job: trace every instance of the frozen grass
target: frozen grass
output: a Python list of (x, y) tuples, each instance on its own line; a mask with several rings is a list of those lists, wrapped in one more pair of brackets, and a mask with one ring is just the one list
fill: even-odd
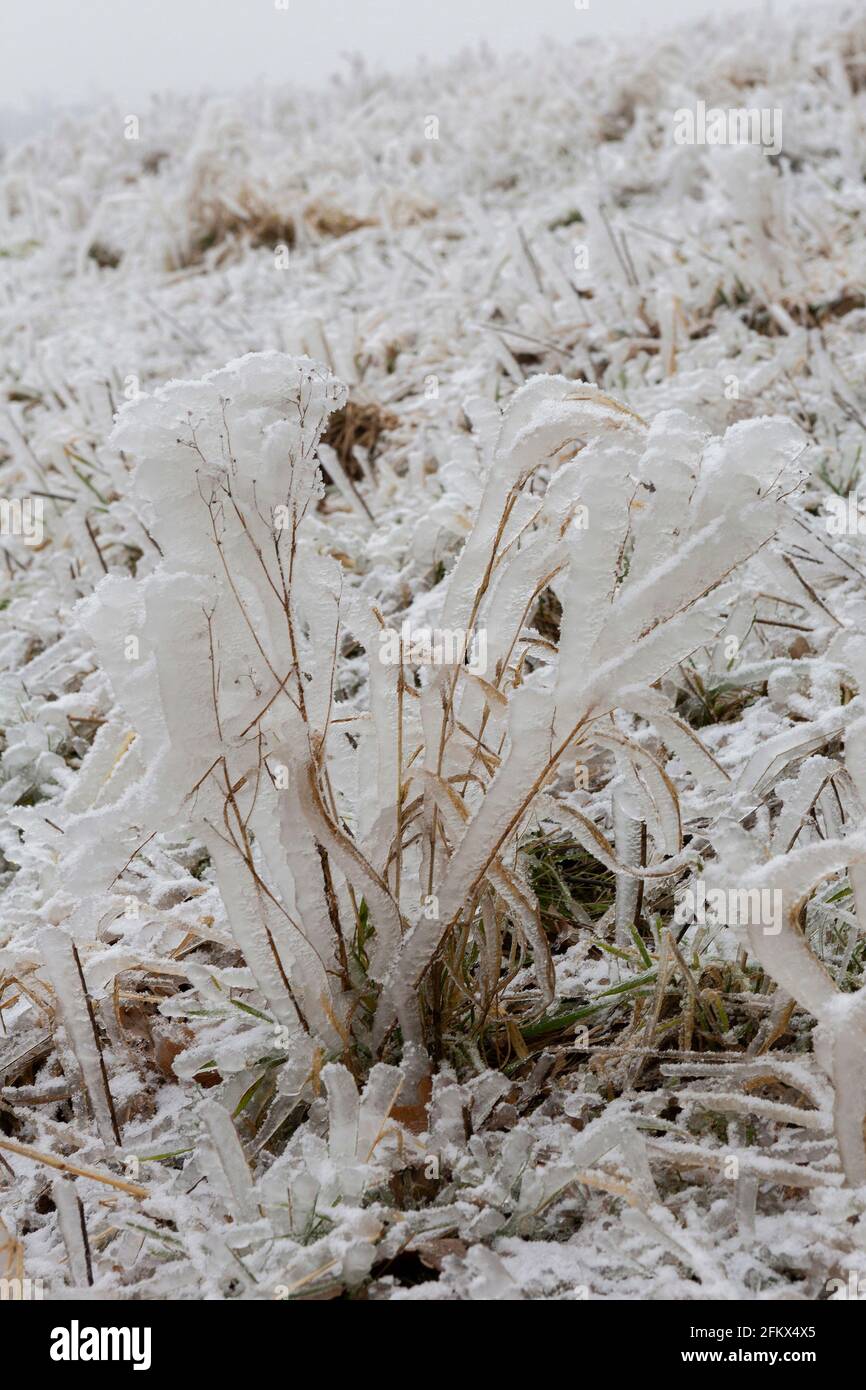
[[(0, 615), (0, 884), (0, 1277), (44, 1279), (49, 1296), (288, 1298), (827, 1298), (829, 1279), (866, 1273), (866, 998), (864, 984), (866, 758), (863, 535), (829, 528), (832, 498), (848, 501), (861, 476), (866, 26), (844, 12), (698, 28), (661, 42), (559, 50), (513, 67), (472, 59), (405, 81), (357, 73), (324, 96), (153, 106), (130, 142), (118, 112), (95, 112), (6, 157), (0, 179), (3, 492), (44, 500), (42, 542), (5, 537)], [(696, 102), (783, 110), (783, 153), (675, 145), (672, 112)], [(457, 632), (487, 663), (380, 660), (406, 624)], [(680, 905), (701, 889), (773, 904), (765, 920), (693, 921)]]

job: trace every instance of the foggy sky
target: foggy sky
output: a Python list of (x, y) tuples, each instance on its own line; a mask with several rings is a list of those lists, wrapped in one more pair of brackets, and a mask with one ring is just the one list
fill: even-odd
[(262, 80), (317, 85), (344, 64), (341, 55), (360, 51), (373, 66), (408, 67), (422, 54), (436, 61), (483, 40), (498, 52), (525, 50), (545, 37), (568, 43), (582, 34), (658, 28), (709, 13), (734, 15), (745, 7), (765, 7), (769, 0), (589, 0), (589, 9), (577, 10), (575, 0), (3, 0), (0, 9), (0, 105), (7, 108), (47, 102), (56, 108), (109, 95), (133, 109), (155, 90), (227, 91)]

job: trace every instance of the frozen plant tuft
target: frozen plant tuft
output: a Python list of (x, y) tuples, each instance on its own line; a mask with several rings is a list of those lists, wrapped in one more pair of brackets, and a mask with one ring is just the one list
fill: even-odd
[[(39, 500), (40, 536), (4, 525), (0, 611), (0, 1276), (43, 1280), (47, 1295), (135, 1298), (821, 1298), (865, 1274), (865, 567), (856, 500), (862, 476), (862, 21), (809, 15), (701, 26), (651, 47), (628, 40), (499, 65), (468, 57), (410, 82), (355, 73), (322, 98), (257, 93), (203, 107), (172, 98), (142, 114), (140, 142), (111, 141), (122, 121), (93, 111), (5, 156), (0, 174), (0, 270), (8, 351), (0, 368), (0, 470), (11, 519)], [(721, 109), (783, 110), (783, 150), (677, 144), (672, 119), (709, 93)]]

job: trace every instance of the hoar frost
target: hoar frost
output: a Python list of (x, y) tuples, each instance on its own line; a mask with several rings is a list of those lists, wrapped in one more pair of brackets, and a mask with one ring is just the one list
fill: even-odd
[[(5, 157), (0, 182), (0, 272), (6, 333), (0, 412), (4, 572), (0, 618), (0, 1109), (0, 1273), (59, 1296), (301, 1298), (348, 1290), (375, 1298), (822, 1297), (860, 1288), (866, 1269), (863, 925), (866, 900), (863, 536), (857, 491), (862, 445), (862, 22), (809, 15), (644, 42), (541, 55), (512, 69), (467, 57), (414, 84), (356, 73), (322, 99), (261, 94), (196, 107), (172, 99), (140, 115), (140, 141), (114, 139), (123, 121), (95, 111)], [(400, 1265), (413, 1260), (436, 1277), (403, 1286)]]

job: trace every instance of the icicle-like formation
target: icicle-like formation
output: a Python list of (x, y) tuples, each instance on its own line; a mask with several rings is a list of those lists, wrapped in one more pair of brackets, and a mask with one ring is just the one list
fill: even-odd
[(122, 1143), (93, 1010), (75, 944), (69, 935), (59, 928), (46, 928), (41, 934), (39, 940), (46, 969), (69, 1041), (80, 1069), (83, 1082), (102, 1142), (110, 1149)]

